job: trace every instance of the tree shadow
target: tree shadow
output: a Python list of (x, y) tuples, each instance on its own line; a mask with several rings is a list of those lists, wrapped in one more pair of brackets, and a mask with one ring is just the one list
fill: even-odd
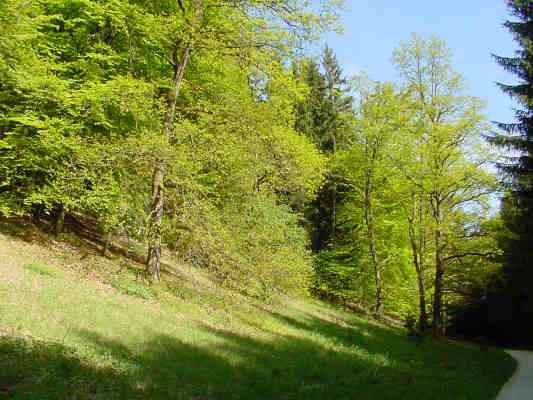
[(205, 347), (194, 346), (167, 335), (155, 334), (152, 340), (133, 350), (114, 340), (107, 339), (92, 332), (81, 331), (77, 333), (86, 342), (90, 342), (106, 354), (135, 366), (132, 379), (138, 388), (142, 388), (144, 398), (157, 399), (307, 399), (375, 399), (378, 392), (381, 399), (399, 399), (398, 393), (409, 389), (401, 385), (411, 384), (409, 375), (388, 365), (384, 359), (375, 359), (367, 353), (353, 354), (318, 344), (310, 339), (279, 335), (274, 341), (239, 334), (207, 326), (198, 328), (211, 339)]
[(75, 349), (56, 343), (49, 343), (29, 338), (17, 338), (6, 336), (0, 336), (0, 399), (55, 399), (126, 398), (137, 391), (117, 371), (109, 367), (96, 367), (85, 362), (77, 356)]
[[(113, 338), (88, 330), (75, 330), (70, 334), (83, 344), (83, 353), (67, 346), (28, 339), (0, 337), (0, 398), (19, 399), (177, 399), (203, 400), (222, 399), (262, 400), (365, 399), (488, 399), (498, 388), (498, 378), (491, 388), (489, 373), (485, 386), (471, 384), (479, 375), (468, 376), (463, 369), (451, 368), (457, 360), (453, 353), (447, 361), (443, 354), (428, 347), (426, 355), (396, 335), (378, 326), (367, 334), (356, 326), (339, 326), (319, 318), (306, 315), (304, 320), (278, 315), (283, 321), (306, 334), (285, 332), (274, 335), (266, 329), (256, 334), (246, 334), (199, 324), (194, 331), (197, 336), (180, 338), (156, 331), (145, 332), (148, 340), (132, 345), (120, 338)], [(409, 354), (403, 353), (398, 348), (407, 346)], [(443, 384), (447, 389), (437, 391)], [(465, 354), (460, 357), (465, 363)]]
[[(278, 312), (269, 311), (270, 315), (285, 324), (303, 332), (315, 332), (341, 345), (348, 346), (357, 346), (365, 349), (368, 353), (382, 355), (397, 363), (403, 360), (417, 358), (429, 348), (449, 348), (450, 341), (441, 342), (428, 336), (416, 337), (409, 336), (406, 330), (380, 323), (372, 319), (364, 319), (356, 315), (343, 317), (336, 314), (329, 315), (327, 319), (319, 315), (307, 312), (301, 312), (299, 318)], [(458, 342), (451, 347), (459, 349), (464, 345)], [(441, 358), (444, 363), (447, 356), (445, 351)]]

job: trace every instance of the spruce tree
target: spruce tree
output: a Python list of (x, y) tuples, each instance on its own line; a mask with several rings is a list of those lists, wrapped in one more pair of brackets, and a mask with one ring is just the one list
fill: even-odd
[(295, 121), (295, 129), (299, 132), (304, 134), (311, 139), (318, 145), (321, 140), (321, 132), (324, 125), (324, 120), (325, 104), (327, 99), (326, 92), (326, 84), (324, 76), (320, 71), (320, 66), (312, 60), (306, 60), (300, 71), (296, 71), (300, 78), (307, 85), (309, 92), (305, 99), (298, 104), (296, 108), (296, 113), (297, 117)]
[[(353, 111), (352, 106), (352, 98), (348, 93), (348, 84), (338, 61), (331, 48), (326, 46), (323, 52), (320, 65), (313, 61), (307, 61), (300, 77), (307, 84), (309, 91), (307, 98), (297, 107), (297, 117), (295, 125), (296, 130), (311, 138), (322, 152), (330, 156), (334, 156), (342, 142), (343, 137), (349, 128), (350, 117)], [(336, 226), (336, 214), (338, 199), (338, 183), (330, 173), (327, 179), (315, 200), (308, 209), (307, 216), (311, 226), (312, 248), (317, 252), (325, 248), (335, 236)]]
[(326, 96), (323, 124), (320, 126), (321, 134), (321, 148), (332, 153), (336, 152), (340, 140), (342, 140), (342, 133), (346, 125), (346, 114), (352, 110), (352, 97), (348, 95), (348, 83), (343, 74), (342, 69), (332, 49), (326, 46), (323, 52), (322, 59), (322, 67), (324, 71), (324, 76)]
[[(324, 123), (321, 134), (321, 144), (323, 149), (329, 152), (333, 155), (337, 152), (339, 143), (343, 130), (346, 126), (346, 120), (345, 116), (352, 110), (352, 98), (347, 93), (347, 82), (343, 75), (342, 69), (333, 51), (327, 45), (323, 51), (322, 64), (326, 86), (326, 98), (324, 114)], [(330, 173), (326, 190), (326, 195), (330, 200), (330, 236), (336, 237), (338, 191), (338, 183), (336, 177)]]
[(533, 188), (533, 0), (508, 0), (507, 4), (514, 19), (506, 21), (504, 26), (511, 32), (520, 48), (513, 57), (495, 56), (496, 61), (506, 70), (518, 77), (518, 83), (513, 85), (499, 83), (500, 88), (520, 105), (515, 115), (515, 123), (496, 123), (503, 132), (491, 138), (494, 143), (508, 150), (510, 155), (501, 168), (507, 180), (509, 190), (502, 207), (502, 217), (510, 233), (503, 242), (506, 282), (505, 293), (512, 306), (507, 314), (506, 327), (514, 342), (532, 341), (528, 334), (533, 328), (533, 266), (530, 262), (533, 258)]

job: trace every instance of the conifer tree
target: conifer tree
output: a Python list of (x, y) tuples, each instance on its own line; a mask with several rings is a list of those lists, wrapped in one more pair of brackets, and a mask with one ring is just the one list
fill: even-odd
[(352, 110), (352, 97), (347, 94), (348, 90), (348, 83), (345, 77), (337, 59), (331, 48), (326, 45), (322, 57), (322, 67), (324, 71), (324, 79), (326, 87), (326, 98), (323, 124), (321, 127), (321, 148), (334, 154), (337, 151), (338, 143), (341, 138), (343, 127), (346, 127), (346, 118), (343, 117)]
[(324, 75), (321, 73), (319, 64), (312, 60), (305, 60), (300, 67), (301, 71), (295, 71), (296, 76), (307, 85), (308, 92), (306, 97), (296, 105), (296, 112), (295, 129), (299, 132), (304, 134), (311, 139), (318, 145), (322, 139), (320, 135), (323, 125), (326, 98), (326, 85)]
[[(321, 66), (312, 61), (307, 62), (304, 79), (309, 89), (308, 97), (299, 106), (297, 112), (296, 129), (313, 139), (319, 149), (324, 153), (333, 157), (337, 152), (342, 139), (349, 127), (350, 119), (353, 114), (352, 97), (348, 95), (348, 84), (338, 61), (331, 48), (326, 46), (321, 57)], [(311, 206), (309, 218), (312, 225), (312, 246), (315, 251), (321, 251), (335, 235), (336, 227), (338, 195), (337, 190), (337, 182), (331, 173)]]
[[(322, 64), (324, 71), (324, 75), (326, 86), (326, 102), (324, 124), (321, 139), (322, 147), (333, 155), (337, 153), (339, 140), (342, 133), (342, 128), (346, 126), (345, 115), (350, 112), (352, 104), (352, 98), (347, 95), (347, 82), (338, 61), (330, 47), (326, 46), (322, 58)], [(337, 219), (337, 183), (335, 175), (329, 177), (329, 187), (331, 203), (330, 221), (331, 227), (331, 236), (335, 238)]]
[(506, 226), (511, 234), (507, 236), (503, 245), (505, 253), (506, 296), (513, 299), (512, 311), (507, 322), (514, 324), (511, 330), (517, 339), (533, 328), (533, 292), (531, 288), (533, 280), (533, 269), (531, 262), (533, 251), (531, 244), (533, 240), (533, 2), (529, 0), (508, 0), (507, 4), (514, 19), (506, 21), (504, 25), (513, 35), (520, 48), (513, 57), (495, 56), (496, 61), (506, 70), (518, 77), (519, 82), (514, 85), (499, 83), (499, 87), (516, 101), (520, 106), (515, 115), (515, 123), (496, 123), (503, 132), (492, 137), (492, 142), (510, 151), (507, 161), (500, 166), (506, 177), (510, 190), (504, 202), (502, 215)]

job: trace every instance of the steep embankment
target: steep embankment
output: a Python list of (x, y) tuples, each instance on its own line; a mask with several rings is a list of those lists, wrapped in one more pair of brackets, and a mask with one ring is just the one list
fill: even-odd
[(377, 324), (312, 301), (287, 300), (265, 307), (258, 302), (219, 288), (210, 281), (208, 275), (184, 266), (176, 267), (177, 275), (172, 285), (149, 287), (135, 280), (135, 268), (121, 259), (105, 259), (86, 247), (75, 247), (64, 242), (43, 241), (28, 233), (25, 241), (12, 235), (0, 234), (0, 398), (25, 399), (247, 399), (396, 399), (492, 399), (515, 367), (511, 358), (498, 350), (483, 350), (476, 346), (428, 339), (421, 344), (408, 339), (402, 331)]

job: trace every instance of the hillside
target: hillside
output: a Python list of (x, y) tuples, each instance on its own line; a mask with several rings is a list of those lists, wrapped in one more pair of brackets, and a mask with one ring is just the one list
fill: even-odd
[(53, 240), (43, 235), (4, 224), (0, 238), (0, 398), (19, 399), (248, 399), (455, 399), (492, 399), (514, 368), (513, 360), (499, 350), (445, 340), (426, 339), (422, 342), (408, 338), (403, 330), (382, 325), (311, 300), (278, 299), (268, 306), (213, 285), (207, 273), (165, 260), (176, 268), (176, 276), (163, 284), (148, 286), (136, 279), (136, 266), (117, 257), (104, 258), (85, 245)]

